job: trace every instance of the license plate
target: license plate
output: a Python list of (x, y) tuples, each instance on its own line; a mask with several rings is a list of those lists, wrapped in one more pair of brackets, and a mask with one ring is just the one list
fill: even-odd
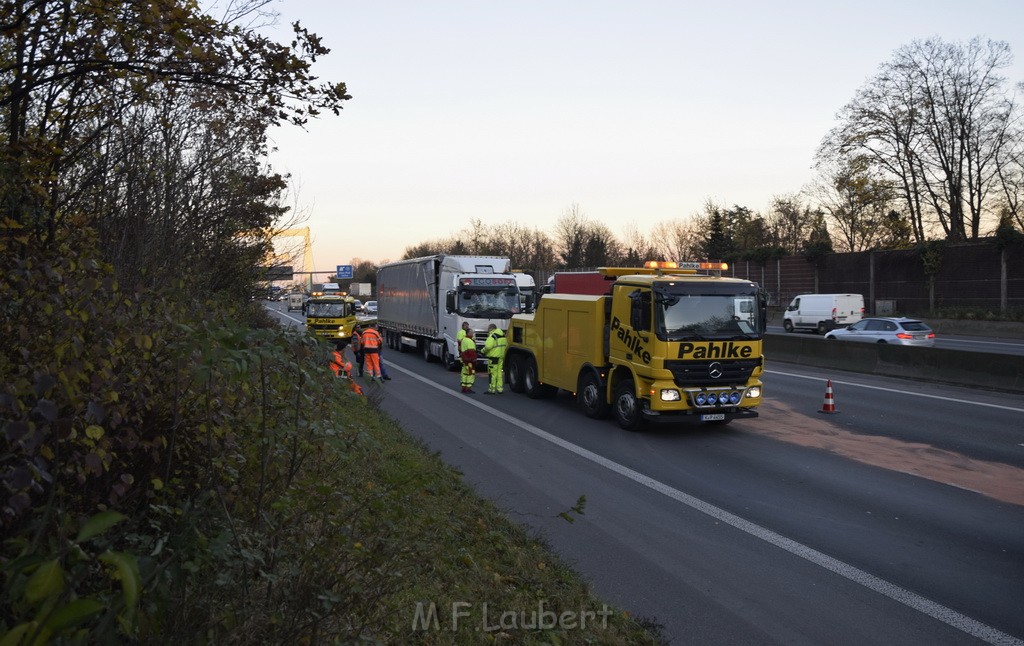
[(705, 422), (710, 421), (724, 421), (725, 417), (725, 413), (717, 413), (715, 414), (702, 414), (700, 417), (701, 421)]

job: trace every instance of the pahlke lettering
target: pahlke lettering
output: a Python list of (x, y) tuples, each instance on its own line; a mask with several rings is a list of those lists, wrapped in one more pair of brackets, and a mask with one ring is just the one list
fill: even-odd
[(689, 342), (680, 343), (678, 358), (701, 359), (731, 359), (750, 358), (753, 353), (753, 347), (749, 345), (743, 345), (729, 341), (717, 343), (713, 342), (697, 344)]
[(651, 356), (642, 343), (639, 337), (631, 333), (631, 331), (621, 327), (621, 322), (617, 317), (613, 317), (611, 324), (610, 329), (615, 332), (616, 337), (631, 351), (635, 353), (644, 363), (650, 364), (651, 360)]

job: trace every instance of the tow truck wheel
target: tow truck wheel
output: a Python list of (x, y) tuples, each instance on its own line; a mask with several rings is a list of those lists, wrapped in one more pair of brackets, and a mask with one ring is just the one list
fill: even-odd
[(550, 385), (540, 383), (536, 361), (531, 357), (525, 360), (525, 368), (523, 374), (523, 384), (527, 396), (533, 399), (538, 399), (552, 396), (557, 392), (557, 388)]
[(507, 363), (506, 372), (506, 379), (512, 392), (519, 393), (523, 393), (525, 389), (523, 381), (523, 357), (519, 354), (513, 354)]
[(613, 404), (614, 408), (614, 415), (617, 422), (624, 430), (637, 431), (642, 428), (644, 421), (641, 406), (641, 402), (636, 396), (634, 382), (630, 379), (621, 381), (615, 388)]
[(608, 412), (608, 405), (606, 401), (604, 388), (598, 376), (589, 371), (581, 376), (577, 391), (577, 400), (586, 415), (591, 418), (598, 419), (606, 417)]
[(536, 399), (540, 397), (537, 366), (535, 361), (531, 358), (525, 360), (525, 367), (523, 371), (523, 387), (528, 397)]

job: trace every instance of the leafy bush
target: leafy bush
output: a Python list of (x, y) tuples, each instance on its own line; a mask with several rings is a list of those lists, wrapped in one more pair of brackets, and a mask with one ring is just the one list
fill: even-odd
[[(274, 326), (258, 305), (233, 308), (215, 295), (201, 303), (184, 299), (187, 284), (168, 285), (166, 291), (125, 290), (96, 256), (85, 228), (62, 232), (64, 239), (47, 250), (28, 249), (14, 224), (0, 228), (0, 320), (3, 326), (0, 403), (0, 503), (4, 541), (0, 558), (0, 643), (317, 643), (361, 640), (475, 643), (481, 635), (473, 629), (457, 634), (410, 630), (420, 600), (488, 599), (505, 607), (529, 608), (542, 601), (554, 609), (592, 604), (584, 583), (490, 505), (480, 502), (453, 472), (373, 408), (373, 399), (356, 396), (328, 370), (328, 352), (312, 338)], [(616, 611), (604, 627), (571, 638), (620, 644), (653, 641), (641, 625)], [(528, 632), (525, 641), (554, 642), (568, 637), (559, 628)]]

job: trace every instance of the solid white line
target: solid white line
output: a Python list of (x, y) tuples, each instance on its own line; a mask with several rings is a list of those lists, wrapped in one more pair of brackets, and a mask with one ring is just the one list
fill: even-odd
[[(891, 387), (881, 387), (852, 382), (830, 379), (834, 384), (838, 384), (897, 393), (900, 394), (941, 400), (950, 402), (987, 407), (1017, 412), (1024, 412), (1024, 408), (1013, 407), (950, 397), (946, 396), (927, 394), (910, 390), (903, 390)], [(827, 378), (790, 373), (773, 370), (766, 370), (767, 373), (809, 380), (822, 381)]]
[(1010, 342), (988, 341), (984, 341), (965, 339), (959, 338), (942, 337), (935, 339), (941, 343), (946, 343), (955, 344), (960, 343), (973, 344), (996, 345), (1003, 345), (1018, 348), (1022, 345), (1022, 342)]
[(991, 644), (1024, 646), (1023, 641), (969, 617), (772, 531), (683, 492), (502, 412), (454, 390), (454, 383), (450, 386), (438, 384), (391, 362), (389, 369), (397, 370), (423, 383), (503, 420), (527, 432), (640, 484), (752, 536), (763, 540), (792, 554), (918, 611), (952, 627)]

